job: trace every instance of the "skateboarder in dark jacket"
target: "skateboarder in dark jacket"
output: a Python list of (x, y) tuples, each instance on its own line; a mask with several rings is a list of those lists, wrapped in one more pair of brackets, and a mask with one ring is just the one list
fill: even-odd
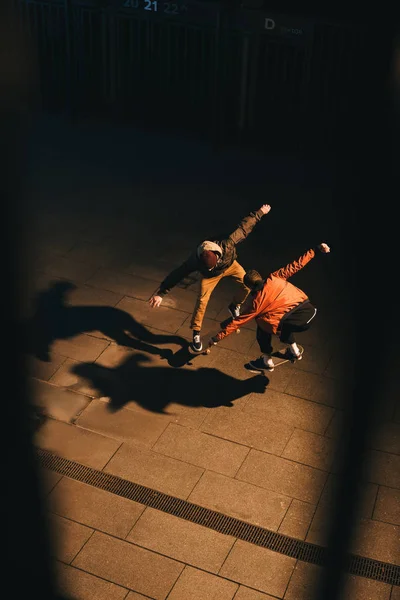
[(257, 328), (256, 337), (262, 353), (261, 357), (248, 363), (251, 371), (274, 371), (274, 364), (271, 356), (272, 350), (272, 334), (278, 335), (281, 342), (288, 344), (286, 351), (286, 357), (291, 361), (300, 360), (302, 356), (296, 342), (295, 333), (307, 330), (310, 326), (316, 314), (317, 310), (311, 303), (305, 292), (286, 281), (312, 260), (315, 256), (316, 250), (323, 253), (329, 253), (331, 248), (325, 243), (321, 243), (314, 249), (309, 250), (297, 260), (269, 274), (265, 280), (256, 270), (250, 270), (245, 274), (244, 282), (251, 290), (252, 303), (249, 301), (242, 314), (234, 318), (229, 324), (210, 340), (210, 346), (217, 343), (252, 319), (256, 318)]
[(239, 285), (239, 289), (228, 308), (233, 318), (240, 314), (240, 307), (251, 290), (242, 282), (246, 271), (237, 261), (236, 245), (244, 240), (253, 229), (257, 222), (272, 209), (269, 204), (264, 204), (256, 211), (252, 212), (240, 222), (238, 226), (225, 240), (207, 240), (202, 242), (181, 265), (169, 273), (149, 300), (150, 306), (157, 307), (161, 304), (163, 297), (175, 286), (192, 272), (199, 271), (202, 277), (200, 289), (191, 321), (191, 328), (193, 332), (192, 349), (197, 352), (201, 352), (203, 348), (201, 338), (201, 328), (207, 305), (213, 290), (223, 277), (232, 277)]

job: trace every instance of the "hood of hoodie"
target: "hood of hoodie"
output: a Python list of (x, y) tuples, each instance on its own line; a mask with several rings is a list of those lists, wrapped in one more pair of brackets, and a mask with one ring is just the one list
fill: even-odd
[(205, 241), (197, 247), (197, 257), (199, 257), (205, 250), (214, 252), (218, 253), (220, 257), (222, 256), (223, 252), (222, 248), (217, 244), (215, 242), (209, 241)]

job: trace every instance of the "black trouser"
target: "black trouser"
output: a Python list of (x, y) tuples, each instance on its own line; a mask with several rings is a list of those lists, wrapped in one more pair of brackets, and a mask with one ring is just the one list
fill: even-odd
[[(291, 344), (296, 342), (294, 334), (296, 332), (306, 331), (311, 325), (317, 310), (311, 303), (306, 302), (286, 315), (281, 320), (277, 334), (282, 342), (287, 344)], [(273, 349), (271, 341), (272, 339), (272, 334), (266, 332), (257, 325), (256, 338), (261, 351), (264, 354), (271, 354)]]

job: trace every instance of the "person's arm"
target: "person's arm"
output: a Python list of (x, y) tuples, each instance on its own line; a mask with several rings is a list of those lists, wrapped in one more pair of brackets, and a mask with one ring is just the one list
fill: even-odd
[(247, 310), (237, 317), (230, 321), (228, 325), (214, 336), (210, 341), (210, 346), (217, 343), (240, 328), (248, 322), (257, 317), (259, 308), (258, 296), (256, 296), (253, 301), (249, 306)]
[(327, 253), (331, 251), (329, 247), (326, 243), (321, 243), (314, 249), (309, 250), (298, 259), (294, 261), (272, 273), (273, 276), (279, 277), (283, 279), (288, 279), (308, 264), (315, 256), (316, 251), (319, 251), (323, 253)]
[(195, 252), (193, 253), (183, 263), (168, 274), (160, 285), (157, 291), (153, 294), (149, 300), (149, 304), (153, 307), (159, 307), (164, 296), (174, 287), (187, 276), (198, 269)]
[(249, 234), (260, 220), (265, 215), (271, 210), (271, 206), (267, 204), (263, 204), (257, 211), (252, 212), (240, 222), (237, 228), (230, 234), (229, 238), (235, 245), (241, 242), (246, 239)]

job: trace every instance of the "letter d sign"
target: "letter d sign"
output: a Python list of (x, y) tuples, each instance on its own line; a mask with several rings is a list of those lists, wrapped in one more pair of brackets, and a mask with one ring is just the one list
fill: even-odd
[(274, 20), (270, 18), (266, 18), (265, 21), (265, 29), (270, 30), (274, 29), (275, 27), (275, 22)]

